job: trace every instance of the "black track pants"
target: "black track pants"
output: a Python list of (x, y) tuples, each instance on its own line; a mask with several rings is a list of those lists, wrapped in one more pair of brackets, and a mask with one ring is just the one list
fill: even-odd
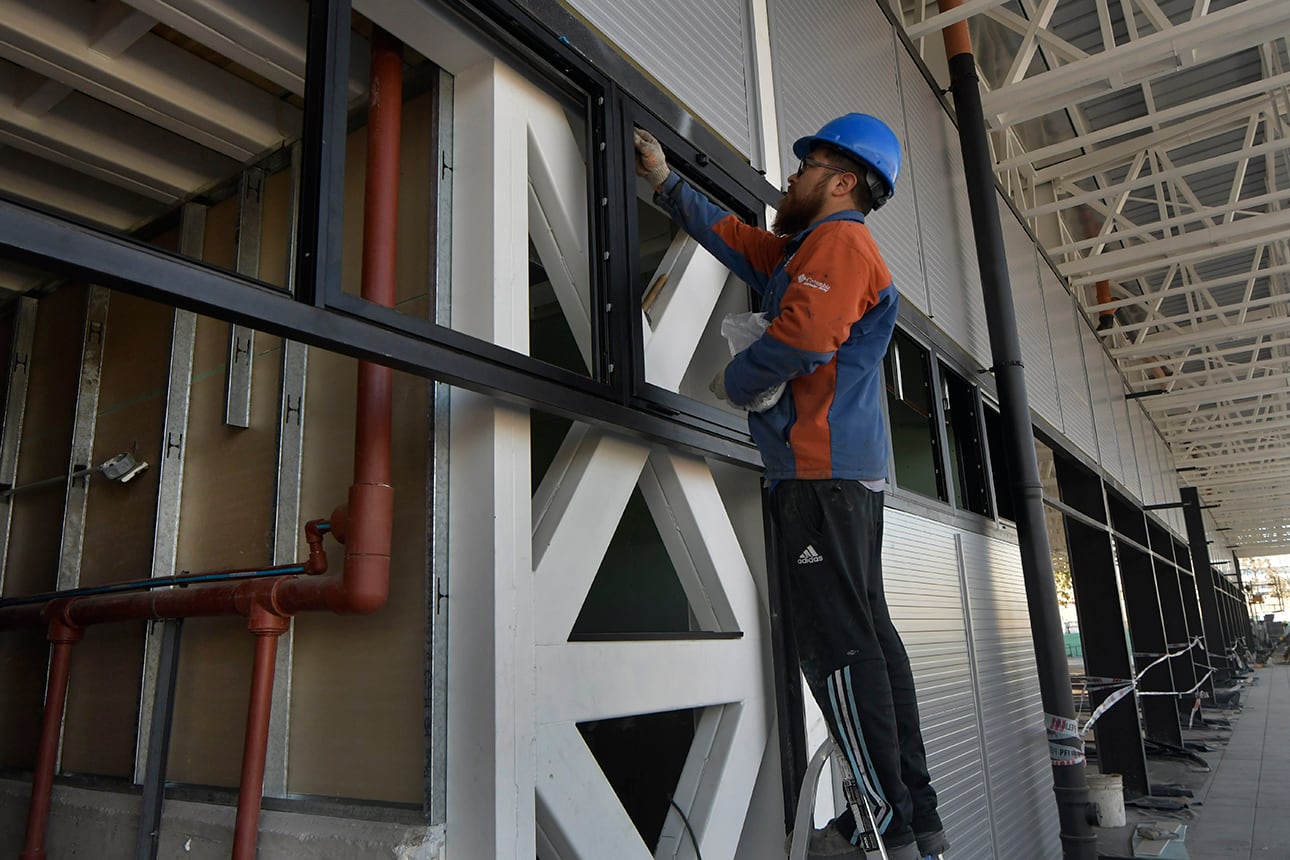
[[(790, 594), (790, 616), (803, 672), (834, 736), (850, 762), (858, 784), (865, 791), (887, 845), (894, 847), (914, 842), (914, 834), (941, 831), (935, 792), (930, 784), (912, 674), (905, 648), (890, 618), (883, 589), (881, 559), (883, 495), (849, 480), (781, 481), (773, 491), (773, 516)], [(855, 837), (855, 826), (849, 810), (836, 822), (845, 835)]]

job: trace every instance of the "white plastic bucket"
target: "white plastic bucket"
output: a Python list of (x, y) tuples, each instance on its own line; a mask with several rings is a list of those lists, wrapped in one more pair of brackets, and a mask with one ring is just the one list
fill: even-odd
[(1090, 799), (1097, 811), (1097, 825), (1106, 828), (1123, 827), (1126, 823), (1126, 818), (1123, 791), (1122, 777), (1118, 774), (1087, 773), (1087, 781), (1090, 791)]

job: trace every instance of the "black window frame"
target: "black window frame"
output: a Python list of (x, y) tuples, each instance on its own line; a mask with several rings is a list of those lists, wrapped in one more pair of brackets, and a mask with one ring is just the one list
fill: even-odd
[(435, 323), (379, 306), (341, 290), (340, 251), (351, 9), (350, 0), (315, 0), (309, 7), (299, 231), (294, 296), (253, 278), (214, 267), (0, 194), (0, 257), (39, 267), (59, 277), (77, 278), (418, 375), (744, 466), (761, 466), (744, 421), (707, 405), (643, 383), (642, 339), (630, 244), (634, 217), (634, 172), (630, 156), (632, 123), (648, 125), (663, 141), (673, 159), (709, 193), (755, 224), (781, 194), (762, 175), (562, 6), (552, 0), (532, 2), (443, 0), (437, 5), (494, 46), (500, 56), (587, 109), (590, 276), (594, 298), (593, 345), (595, 360), (590, 378)]

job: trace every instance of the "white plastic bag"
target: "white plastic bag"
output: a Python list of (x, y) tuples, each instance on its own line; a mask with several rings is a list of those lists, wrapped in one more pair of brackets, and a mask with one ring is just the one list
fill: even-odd
[[(721, 333), (726, 338), (733, 356), (745, 350), (760, 338), (770, 324), (764, 312), (731, 313), (724, 317), (721, 326)], [(757, 395), (745, 408), (753, 412), (765, 412), (777, 404), (785, 389), (785, 383), (781, 383)]]

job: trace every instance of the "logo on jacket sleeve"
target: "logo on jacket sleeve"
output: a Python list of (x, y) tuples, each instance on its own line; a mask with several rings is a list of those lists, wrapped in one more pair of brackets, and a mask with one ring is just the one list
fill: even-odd
[(829, 284), (812, 278), (803, 273), (796, 276), (796, 282), (805, 286), (827, 293), (831, 288)]

